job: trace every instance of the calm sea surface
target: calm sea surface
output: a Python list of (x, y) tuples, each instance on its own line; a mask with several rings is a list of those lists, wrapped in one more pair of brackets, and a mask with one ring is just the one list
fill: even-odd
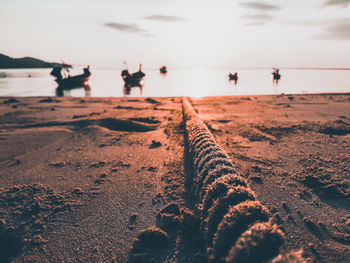
[[(238, 71), (239, 79), (236, 86), (234, 82), (229, 82), (227, 76), (230, 70), (216, 70), (194, 69), (192, 70), (169, 70), (168, 75), (161, 75), (158, 70), (145, 70), (146, 75), (142, 91), (138, 88), (133, 88), (129, 96), (159, 97), (170, 96), (189, 96), (194, 97), (228, 95), (247, 95), (270, 94), (279, 94), (283, 93), (287, 94), (328, 93), (337, 93), (350, 92), (350, 71), (346, 70), (280, 70), (282, 77), (277, 86), (272, 81), (271, 70), (265, 70), (261, 69), (255, 70), (249, 69), (231, 70), (231, 72)], [(57, 85), (50, 73), (51, 69), (10, 69), (0, 70), (0, 96), (55, 96), (55, 92)], [(126, 95), (123, 92), (123, 81), (118, 70), (95, 70), (91, 69), (92, 74), (89, 84), (92, 89), (88, 92), (82, 88), (78, 88), (65, 92), (65, 96), (82, 96), (89, 95), (93, 97), (121, 97)], [(71, 71), (71, 75), (82, 74), (82, 69)]]

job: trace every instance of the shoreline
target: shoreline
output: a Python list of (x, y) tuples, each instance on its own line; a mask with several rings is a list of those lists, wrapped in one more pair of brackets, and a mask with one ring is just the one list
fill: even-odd
[(200, 99), (216, 97), (220, 98), (221, 97), (251, 97), (260, 96), (258, 97), (265, 96), (287, 96), (294, 95), (298, 96), (321, 95), (331, 96), (334, 95), (346, 95), (344, 96), (350, 95), (350, 92), (326, 92), (324, 93), (291, 93), (269, 94), (251, 94), (245, 95), (247, 94), (237, 95), (219, 95), (198, 97), (182, 96), (158, 96), (160, 97), (154, 96), (124, 96), (114, 97), (110, 96), (105, 97), (83, 96), (44, 96), (46, 95), (40, 96), (0, 96), (0, 99), (17, 98), (58, 98), (56, 99), (65, 98), (84, 98), (89, 99), (87, 98), (96, 99), (132, 99), (153, 98), (151, 99), (162, 98), (166, 99), (173, 98), (183, 98), (181, 97)]

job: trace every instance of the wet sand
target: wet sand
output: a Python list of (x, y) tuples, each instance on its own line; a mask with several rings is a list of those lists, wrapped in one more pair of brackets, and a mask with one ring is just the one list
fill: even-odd
[[(0, 98), (0, 233), (8, 242), (1, 244), (1, 249), (12, 262), (127, 262), (128, 254), (139, 231), (157, 225), (157, 213), (170, 202), (177, 202), (181, 208), (191, 210), (194, 215), (198, 213), (196, 200), (191, 189), (191, 171), (184, 134), (181, 98)], [(286, 251), (304, 249), (303, 256), (310, 261), (329, 262), (345, 262), (350, 256), (349, 176), (350, 172), (350, 95), (346, 94), (334, 95), (295, 95), (235, 97), (212, 97), (190, 100), (198, 115), (209, 128), (218, 144), (225, 150), (236, 167), (237, 172), (248, 181), (249, 186), (256, 194), (259, 201), (271, 211), (274, 220), (286, 235)], [(204, 259), (203, 245), (195, 238), (196, 233), (184, 238), (172, 233), (168, 247), (154, 253), (154, 260), (158, 262), (200, 262)]]

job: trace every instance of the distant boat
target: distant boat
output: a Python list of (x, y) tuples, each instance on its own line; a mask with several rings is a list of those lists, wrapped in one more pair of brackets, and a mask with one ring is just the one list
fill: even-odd
[(76, 87), (82, 87), (86, 86), (88, 81), (89, 81), (91, 74), (89, 67), (84, 68), (84, 73), (79, 75), (74, 76), (70, 76), (63, 78), (62, 74), (61, 73), (62, 67), (56, 67), (52, 70), (50, 74), (56, 77), (55, 81), (58, 83), (59, 87), (63, 88), (64, 89), (68, 89)]
[(167, 72), (167, 67), (165, 66), (161, 66), (163, 67), (159, 67), (161, 68), (159, 69), (161, 74), (166, 74)]
[(234, 81), (234, 84), (237, 85), (238, 77), (238, 73), (237, 72), (233, 73), (235, 74), (229, 73), (228, 78), (229, 76), (229, 81)]
[(279, 73), (279, 69), (275, 68), (273, 68), (272, 76), (273, 74), (273, 80), (279, 82), (277, 81), (281, 79), (281, 74)]
[(238, 73), (237, 72), (233, 73), (235, 74), (229, 73), (229, 77), (228, 75), (230, 81), (231, 80), (237, 81), (238, 79)]
[(142, 82), (146, 74), (142, 72), (142, 64), (140, 64), (139, 67), (139, 71), (136, 72), (132, 74), (129, 73), (128, 69), (123, 70), (121, 73), (121, 75), (123, 79), (125, 84), (125, 88), (138, 87), (142, 88)]

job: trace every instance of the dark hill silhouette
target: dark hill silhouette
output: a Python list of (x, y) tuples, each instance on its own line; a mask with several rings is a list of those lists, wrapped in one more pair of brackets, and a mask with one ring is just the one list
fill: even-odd
[(0, 68), (4, 69), (5, 68), (48, 68), (62, 66), (62, 64), (53, 62), (53, 63), (44, 61), (30, 57), (16, 58), (12, 58), (3, 54), (0, 54)]

